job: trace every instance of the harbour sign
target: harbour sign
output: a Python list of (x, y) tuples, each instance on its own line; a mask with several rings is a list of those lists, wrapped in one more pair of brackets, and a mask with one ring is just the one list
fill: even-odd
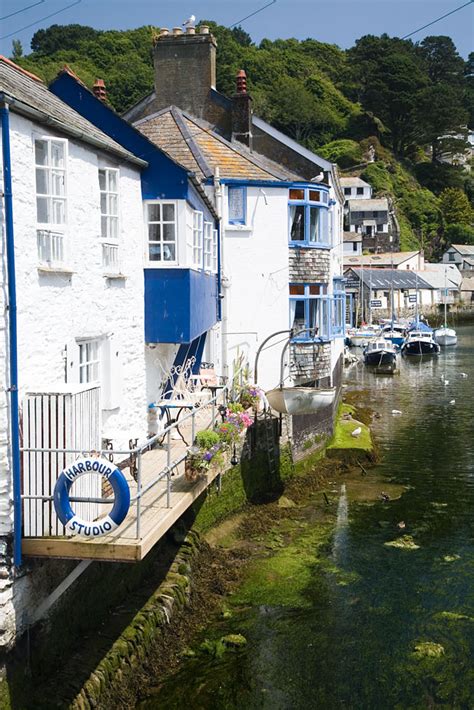
[(370, 302), (370, 307), (373, 308), (381, 308), (382, 306), (382, 301), (379, 299), (372, 299)]

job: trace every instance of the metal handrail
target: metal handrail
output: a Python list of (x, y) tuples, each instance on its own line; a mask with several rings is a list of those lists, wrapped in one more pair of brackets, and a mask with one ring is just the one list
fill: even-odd
[[(162, 481), (166, 479), (166, 487), (162, 494), (166, 494), (167, 500), (167, 508), (170, 508), (171, 486), (171, 479), (172, 471), (178, 467), (186, 458), (189, 445), (181, 456), (171, 462), (171, 433), (188, 420), (192, 419), (192, 433), (194, 441), (195, 427), (194, 423), (196, 414), (208, 407), (212, 406), (211, 424), (215, 421), (218, 411), (216, 406), (218, 400), (223, 394), (228, 392), (229, 386), (225, 385), (215, 396), (201, 405), (196, 407), (177, 422), (173, 422), (142, 444), (131, 449), (123, 450), (100, 449), (93, 452), (99, 455), (131, 456), (137, 456), (137, 493), (130, 498), (131, 505), (136, 504), (136, 538), (140, 540), (141, 512), (141, 500), (144, 495)], [(141, 481), (141, 463), (142, 455), (151, 449), (158, 440), (163, 440), (166, 436), (167, 462), (166, 466), (143, 487)], [(91, 454), (83, 449), (35, 447), (22, 447), (20, 452), (28, 454), (42, 453), (47, 454)], [(76, 496), (69, 498), (71, 502), (83, 503), (110, 504), (114, 502), (114, 498), (105, 498)], [(36, 500), (44, 502), (49, 502), (53, 500), (53, 495), (29, 494), (21, 494), (21, 500)]]

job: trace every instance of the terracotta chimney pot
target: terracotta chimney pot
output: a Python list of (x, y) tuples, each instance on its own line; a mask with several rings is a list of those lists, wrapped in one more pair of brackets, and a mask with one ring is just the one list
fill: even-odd
[(96, 79), (96, 80), (93, 86), (93, 92), (96, 97), (100, 100), (105, 102), (107, 99), (107, 92), (104, 80), (102, 79)]

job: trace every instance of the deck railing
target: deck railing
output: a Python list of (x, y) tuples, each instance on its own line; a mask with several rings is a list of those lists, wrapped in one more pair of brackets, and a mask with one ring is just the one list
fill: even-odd
[[(132, 495), (129, 513), (135, 508), (136, 513), (135, 528), (135, 537), (138, 541), (141, 537), (142, 511), (142, 502), (144, 495), (164, 481), (167, 485), (156, 500), (165, 497), (166, 508), (171, 508), (172, 477), (186, 458), (187, 452), (194, 440), (196, 432), (196, 418), (206, 410), (211, 413), (207, 426), (212, 428), (219, 414), (218, 403), (226, 400), (228, 388), (224, 387), (214, 396), (162, 430), (142, 444), (130, 449), (121, 450), (109, 449), (95, 450), (94, 453), (109, 458), (113, 457), (114, 461), (135, 472), (136, 492)], [(34, 521), (30, 518), (33, 510), (36, 519), (38, 515), (38, 507), (45, 504), (51, 509), (53, 505), (52, 491), (61, 471), (57, 470), (53, 481), (51, 481), (51, 467), (36, 467), (36, 475), (40, 476), (40, 470), (47, 481), (38, 481), (36, 491), (49, 491), (44, 493), (40, 492), (22, 492), (24, 524), (24, 535), (38, 537), (57, 535), (65, 532), (56, 519), (50, 524), (46, 521), (52, 520), (51, 516), (43, 516), (44, 522), (38, 533)], [(73, 456), (77, 458), (92, 453), (83, 449), (39, 446), (21, 447), (25, 471), (25, 463), (28, 459), (35, 458), (60, 461)], [(112, 506), (114, 497), (77, 495), (69, 497), (71, 502), (81, 504), (81, 514), (84, 518), (92, 520), (97, 517), (97, 505)], [(144, 454), (160, 445), (166, 452), (166, 465), (147, 481), (143, 482), (142, 467)], [(190, 444), (173, 460), (172, 435), (187, 422), (190, 422)], [(127, 517), (122, 525), (126, 525)], [(31, 485), (27, 490), (31, 491)]]

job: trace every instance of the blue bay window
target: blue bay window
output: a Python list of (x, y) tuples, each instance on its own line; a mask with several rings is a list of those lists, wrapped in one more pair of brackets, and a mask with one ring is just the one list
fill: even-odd
[(333, 283), (333, 297), (332, 320), (332, 333), (336, 336), (345, 336), (346, 304), (346, 296), (342, 278), (334, 278)]
[(314, 284), (292, 283), (289, 288), (290, 296), (289, 300), (290, 320), (290, 327), (296, 333), (303, 329), (312, 329), (295, 336), (294, 341), (328, 341), (331, 336), (331, 298), (327, 294), (326, 286), (322, 284)]
[(289, 236), (290, 246), (331, 247), (331, 242), (328, 223), (328, 193), (320, 189), (305, 188), (290, 188), (289, 193)]

